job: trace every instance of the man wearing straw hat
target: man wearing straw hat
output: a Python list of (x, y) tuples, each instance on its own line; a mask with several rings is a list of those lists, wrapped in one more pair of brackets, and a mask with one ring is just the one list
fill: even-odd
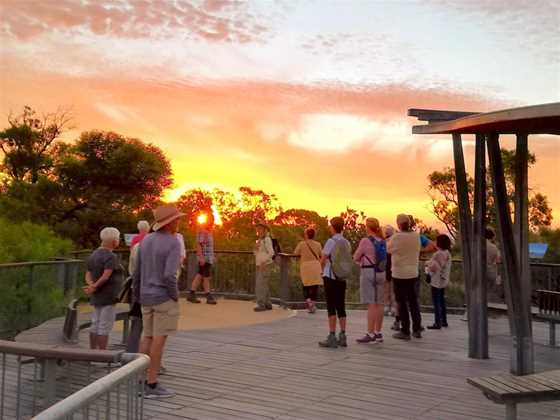
[(134, 301), (138, 301), (142, 306), (143, 328), (144, 335), (140, 351), (150, 356), (150, 365), (148, 371), (148, 378), (145, 385), (145, 398), (167, 398), (175, 396), (174, 392), (168, 390), (157, 382), (164, 348), (167, 337), (177, 331), (180, 312), (178, 301), (177, 275), (181, 262), (181, 252), (180, 245), (175, 235), (177, 231), (179, 219), (186, 215), (179, 212), (173, 205), (163, 205), (153, 210), (155, 222), (152, 228), (154, 232), (144, 238), (138, 253), (133, 278), (133, 287)]

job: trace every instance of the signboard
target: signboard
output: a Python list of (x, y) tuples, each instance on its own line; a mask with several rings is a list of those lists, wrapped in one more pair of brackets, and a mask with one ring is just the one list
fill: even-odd
[(126, 234), (125, 232), (124, 236), (124, 240), (127, 246), (130, 246), (131, 243), (133, 238), (136, 234)]
[(529, 257), (533, 259), (542, 259), (546, 253), (546, 252), (548, 248), (548, 244), (544, 243), (529, 243)]

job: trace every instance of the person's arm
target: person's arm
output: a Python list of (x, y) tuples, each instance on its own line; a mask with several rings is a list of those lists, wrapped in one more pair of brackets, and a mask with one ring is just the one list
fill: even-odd
[(445, 262), (441, 260), (444, 258), (442, 254), (441, 253), (437, 253), (428, 261), (427, 266), (428, 271), (432, 274), (435, 274), (439, 272), (443, 267), (444, 263)]
[(321, 267), (324, 268), (330, 257), (331, 252), (334, 245), (334, 241), (330, 238), (326, 243), (324, 248), (323, 251), (321, 259)]
[(438, 251), (437, 250), (437, 248), (436, 244), (424, 235), (421, 234), (420, 236), (421, 248), (421, 252), (429, 253)]
[(301, 247), (302, 242), (299, 242), (296, 247), (294, 251), (293, 252), (294, 255), (301, 256)]
[(180, 246), (177, 242), (177, 246), (172, 246), (166, 258), (164, 270), (164, 275), (163, 282), (166, 286), (169, 297), (175, 301), (179, 300), (178, 299), (177, 280), (177, 273), (180, 266), (181, 258)]
[(91, 286), (94, 282), (93, 276), (91, 272), (88, 269), (85, 274), (85, 283), (87, 286)]
[(364, 239), (360, 240), (359, 244), (353, 256), (354, 261), (359, 264), (364, 254), (364, 247), (363, 240)]
[(140, 243), (132, 250), (136, 253), (135, 262), (135, 266), (132, 275), (133, 279), (132, 284), (132, 303), (136, 303), (140, 301), (141, 272), (141, 254)]
[(273, 247), (272, 240), (268, 235), (265, 239), (264, 246), (265, 244), (265, 251), (271, 259), (273, 257), (275, 253)]
[(196, 252), (199, 264), (201, 266), (205, 264), (205, 256), (204, 258), (202, 247), (199, 241), (197, 240), (199, 239), (197, 236)]
[(394, 241), (395, 239), (393, 235), (393, 237), (386, 241), (387, 249), (387, 253), (390, 254), (394, 254), (395, 252), (395, 245)]

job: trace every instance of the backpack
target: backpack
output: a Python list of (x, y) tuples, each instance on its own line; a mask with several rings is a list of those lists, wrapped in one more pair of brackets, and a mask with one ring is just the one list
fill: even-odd
[(387, 263), (387, 257), (386, 240), (378, 240), (372, 237), (368, 237), (374, 248), (375, 254), (376, 264), (374, 264), (375, 270), (377, 272), (382, 272), (386, 271)]
[(353, 259), (350, 245), (345, 239), (340, 239), (335, 241), (335, 245), (332, 252), (330, 256), (331, 264), (331, 273), (334, 274), (335, 278), (339, 280), (346, 280), (351, 276), (354, 263)]
[(271, 238), (272, 243), (272, 247), (274, 251), (274, 254), (272, 258), (273, 260), (275, 259), (277, 255), (281, 253), (281, 248), (277, 239), (273, 238)]

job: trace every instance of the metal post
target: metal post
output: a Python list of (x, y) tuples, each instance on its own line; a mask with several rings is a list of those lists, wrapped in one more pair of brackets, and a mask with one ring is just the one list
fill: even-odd
[[(468, 184), (465, 166), (461, 134), (452, 133), (453, 143), (454, 161), (456, 184), (458, 200), (459, 221), (463, 258), (463, 269), (465, 289), (465, 297), (468, 309), (470, 305), (470, 292), (472, 288), (472, 220), (468, 190)], [(475, 326), (468, 316), (469, 344), (469, 357), (476, 358), (476, 347), (473, 341), (476, 334)]]
[(469, 335), (469, 343), (470, 357), (478, 359), (488, 359), (488, 319), (487, 296), (486, 261), (486, 241), (485, 237), (486, 221), (486, 170), (485, 147), (485, 139), (483, 135), (476, 135), (475, 170), (474, 213), (473, 233), (472, 276), (471, 289), (467, 292), (470, 294), (468, 312), (469, 323), (474, 327), (474, 335)]
[(487, 138), (488, 153), (492, 175), (499, 239), (503, 249), (503, 260), (505, 277), (504, 282), (508, 307), (508, 315), (512, 329), (512, 345), (511, 372), (516, 375), (524, 375), (532, 373), (534, 369), (533, 348), (531, 328), (530, 308), (527, 304), (522, 287), (522, 272), (519, 260), (519, 253), (516, 247), (505, 181), (504, 171), (499, 142), (499, 134), (491, 134)]
[(47, 407), (53, 405), (56, 401), (56, 360), (52, 359), (45, 359), (43, 365), (45, 398)]
[(280, 254), (280, 297), (283, 304), (287, 306), (289, 301), (291, 300), (291, 293), (289, 279), (289, 273), (291, 262), (291, 258), (284, 254)]

